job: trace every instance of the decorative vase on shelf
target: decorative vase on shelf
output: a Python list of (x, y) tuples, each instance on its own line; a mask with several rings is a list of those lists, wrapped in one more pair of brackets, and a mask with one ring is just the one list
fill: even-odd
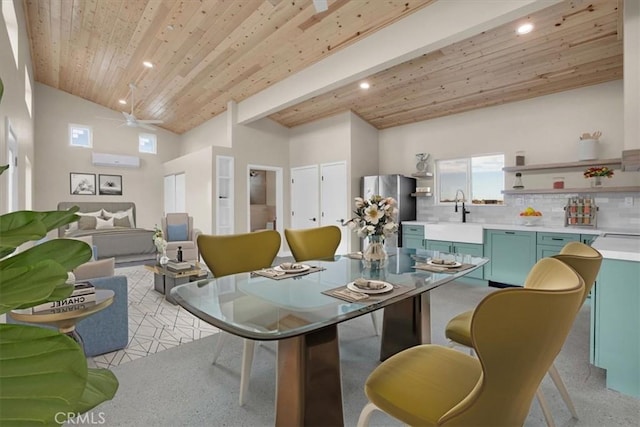
[(602, 187), (602, 177), (600, 176), (594, 176), (592, 177), (591, 178), (591, 187), (596, 188)]
[(368, 237), (369, 243), (363, 254), (363, 260), (366, 268), (377, 269), (383, 268), (385, 265), (388, 257), (384, 245), (384, 235), (371, 235)]

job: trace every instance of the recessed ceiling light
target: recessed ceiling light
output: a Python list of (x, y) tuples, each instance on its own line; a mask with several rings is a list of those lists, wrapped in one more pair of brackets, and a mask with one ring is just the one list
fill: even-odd
[(530, 23), (526, 23), (521, 25), (517, 28), (517, 33), (521, 35), (527, 34), (531, 32), (533, 29), (534, 25)]
[(361, 89), (368, 89), (370, 88), (370, 84), (367, 82), (361, 82), (360, 85), (359, 85)]
[(127, 104), (126, 100), (122, 99), (121, 98), (118, 102), (123, 105), (126, 105)]
[(153, 68), (154, 64), (149, 61), (145, 61), (144, 60), (143, 65), (148, 68)]

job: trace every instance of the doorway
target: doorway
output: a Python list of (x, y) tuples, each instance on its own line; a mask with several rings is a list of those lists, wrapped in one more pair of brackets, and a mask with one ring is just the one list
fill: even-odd
[(279, 230), (283, 236), (284, 225), (283, 220), (283, 168), (261, 165), (248, 164), (247, 169), (248, 221), (248, 227), (249, 231), (268, 229)]

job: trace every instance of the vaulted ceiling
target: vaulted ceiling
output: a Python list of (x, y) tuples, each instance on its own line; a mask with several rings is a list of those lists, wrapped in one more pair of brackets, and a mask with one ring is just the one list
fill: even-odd
[[(328, 0), (328, 10), (318, 13), (311, 0), (24, 0), (31, 46), (35, 80), (120, 112), (131, 107), (118, 104), (120, 99), (130, 100), (129, 83), (136, 84), (135, 115), (140, 119), (162, 119), (161, 127), (181, 134), (223, 112), (230, 100), (239, 102), (391, 24), (433, 4), (436, 0)], [(474, 109), (552, 93), (622, 78), (622, 0), (568, 0), (368, 76), (371, 88), (365, 92), (352, 83), (272, 113), (269, 117), (289, 128), (349, 110), (381, 129)], [(529, 35), (516, 35), (515, 26), (526, 20), (536, 27)], [(142, 61), (150, 61), (154, 68), (145, 68)]]

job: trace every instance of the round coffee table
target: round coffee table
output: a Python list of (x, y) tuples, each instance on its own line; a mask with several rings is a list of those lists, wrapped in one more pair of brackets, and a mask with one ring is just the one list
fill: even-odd
[(29, 312), (25, 310), (15, 311), (10, 311), (9, 314), (12, 318), (18, 321), (37, 324), (45, 324), (54, 326), (58, 328), (59, 332), (66, 334), (79, 343), (84, 350), (82, 338), (76, 329), (76, 324), (80, 321), (89, 316), (106, 308), (112, 304), (114, 299), (114, 291), (106, 289), (96, 289), (96, 300), (89, 303), (36, 312)]

